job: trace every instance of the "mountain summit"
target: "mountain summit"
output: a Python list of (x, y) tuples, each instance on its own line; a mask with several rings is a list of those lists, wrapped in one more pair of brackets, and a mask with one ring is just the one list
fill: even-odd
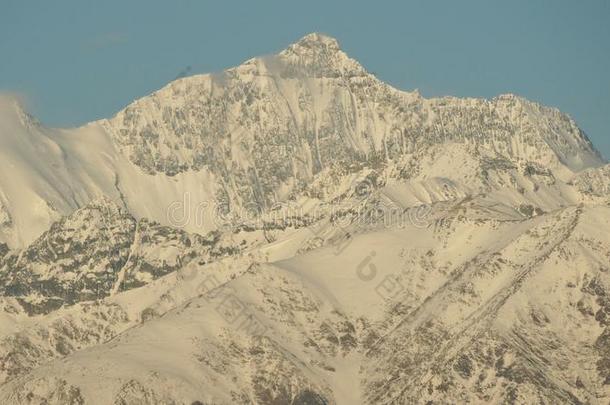
[(321, 33), (314, 32), (304, 36), (294, 44), (289, 47), (297, 46), (320, 50), (323, 49), (328, 49), (332, 51), (340, 51), (340, 48), (338, 40), (328, 35)]
[(276, 60), (293, 67), (299, 67), (303, 70), (298, 70), (303, 76), (320, 77), (329, 77), (347, 75), (361, 75), (365, 74), (364, 68), (357, 62), (346, 55), (340, 48), (337, 40), (323, 34), (313, 33), (307, 35), (278, 54)]

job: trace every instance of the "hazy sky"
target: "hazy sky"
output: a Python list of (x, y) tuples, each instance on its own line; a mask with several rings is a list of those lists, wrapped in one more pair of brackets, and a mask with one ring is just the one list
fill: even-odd
[(610, 1), (537, 0), (519, 1), (327, 1), (161, 1), (110, 0), (100, 1), (42, 1), (0, 0), (0, 89), (24, 94), (32, 112), (47, 125), (70, 126), (111, 115), (135, 98), (148, 94), (181, 74), (217, 71), (237, 64), (251, 57), (276, 52), (309, 32), (318, 31), (337, 37), (343, 49), (381, 79), (405, 91), (418, 88), (424, 96), (449, 95), (491, 97), (508, 91), (558, 108), (572, 115), (606, 157), (610, 156)]

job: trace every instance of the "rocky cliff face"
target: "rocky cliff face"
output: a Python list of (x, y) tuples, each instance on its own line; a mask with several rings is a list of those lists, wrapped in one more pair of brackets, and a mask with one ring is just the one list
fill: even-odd
[(80, 302), (98, 300), (131, 289), (145, 285), (154, 280), (184, 267), (194, 260), (202, 264), (230, 254), (238, 254), (245, 245), (222, 240), (217, 232), (204, 236), (194, 235), (144, 219), (136, 220), (115, 202), (102, 197), (59, 221), (26, 249), (12, 252), (0, 260), (0, 292), (2, 296), (15, 299), (29, 315), (47, 314), (63, 306), (73, 305)]

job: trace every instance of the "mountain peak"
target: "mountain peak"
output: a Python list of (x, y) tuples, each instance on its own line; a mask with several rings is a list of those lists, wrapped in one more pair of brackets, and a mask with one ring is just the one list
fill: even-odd
[(324, 48), (330, 50), (340, 51), (339, 42), (334, 38), (325, 34), (314, 32), (304, 36), (293, 45), (315, 49)]
[(356, 76), (366, 74), (365, 70), (358, 62), (351, 58), (341, 50), (338, 41), (334, 38), (324, 34), (314, 32), (307, 35), (289, 46), (278, 55), (281, 60), (301, 75), (312, 77), (323, 77)]

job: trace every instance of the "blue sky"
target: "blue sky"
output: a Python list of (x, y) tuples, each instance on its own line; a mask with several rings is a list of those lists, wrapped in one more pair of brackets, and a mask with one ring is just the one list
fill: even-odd
[(527, 1), (328, 1), (246, 1), (242, 2), (178, 1), (46, 1), (0, 0), (0, 91), (16, 92), (24, 96), (31, 111), (46, 125), (70, 126), (110, 116), (132, 100), (156, 90), (183, 72), (196, 73), (217, 71), (237, 64), (253, 56), (276, 52), (309, 32), (320, 31), (337, 38), (345, 51), (384, 81), (405, 90), (418, 88), (424, 96), (446, 95), (488, 97), (510, 92), (559, 108), (572, 115), (606, 157), (610, 157), (610, 1), (531, 0)]

